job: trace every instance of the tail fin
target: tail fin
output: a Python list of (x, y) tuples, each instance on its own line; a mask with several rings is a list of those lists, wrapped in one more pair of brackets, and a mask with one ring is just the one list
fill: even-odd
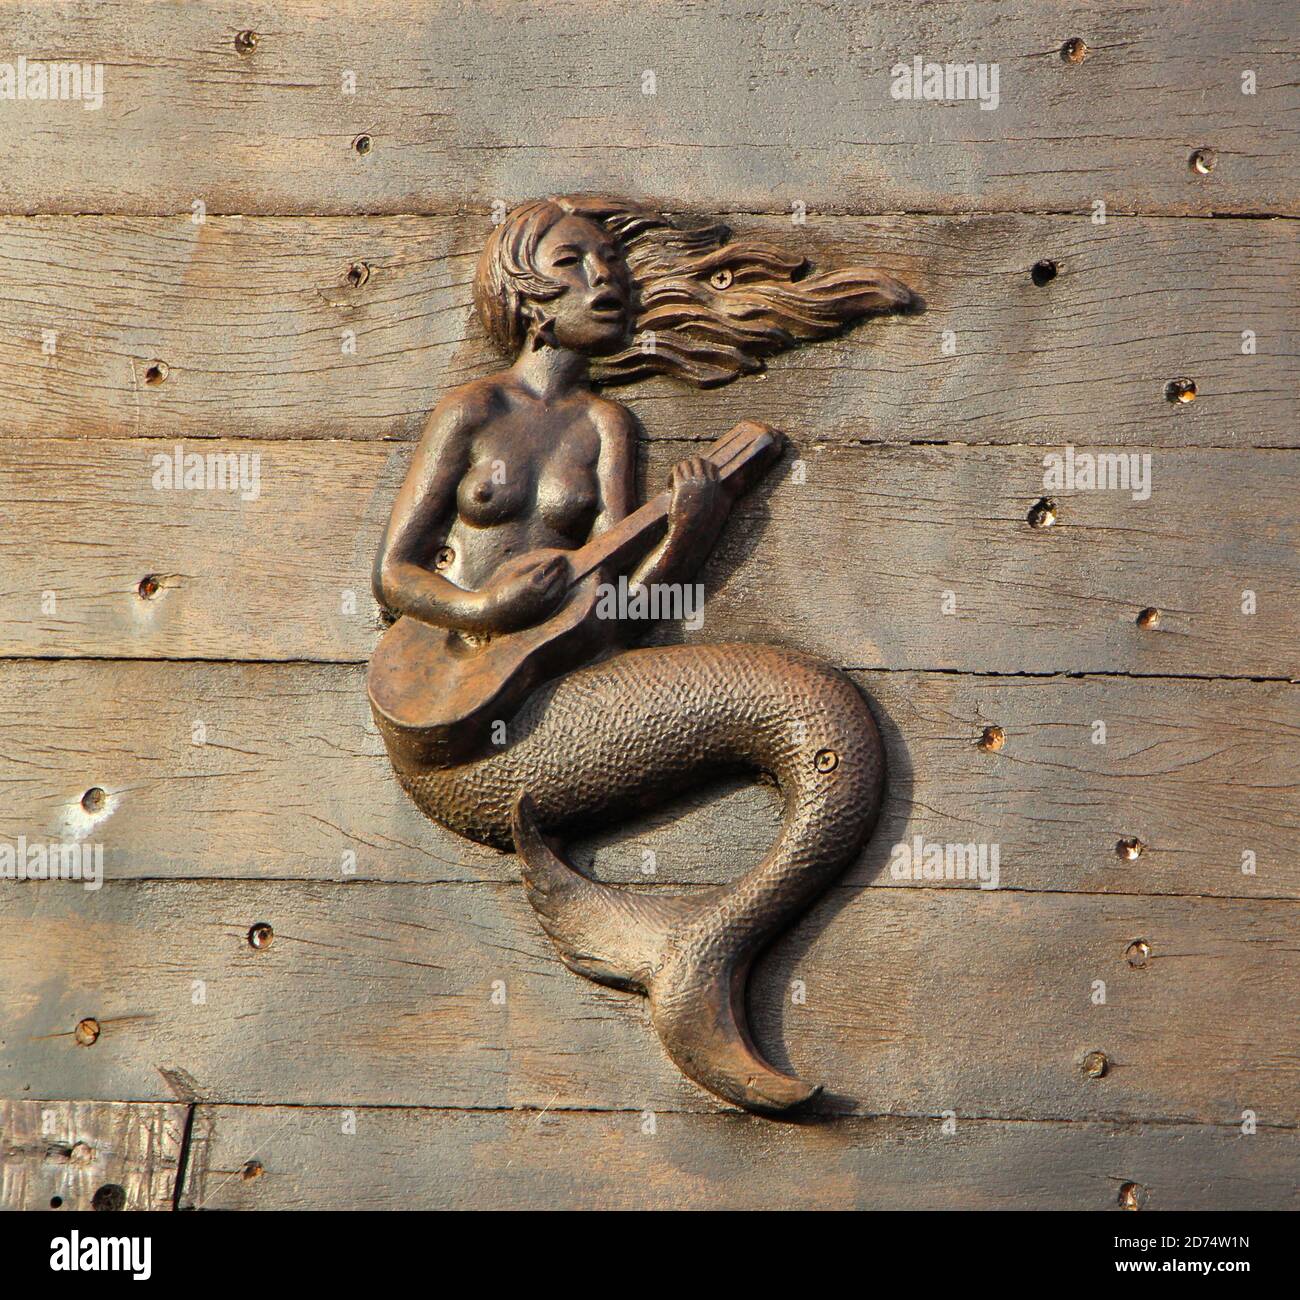
[(565, 964), (577, 973), (601, 983), (649, 995), (653, 1023), (670, 1058), (689, 1078), (721, 1098), (750, 1110), (776, 1114), (806, 1102), (821, 1090), (773, 1068), (760, 1055), (748, 1030), (744, 998), (750, 960), (718, 959), (700, 922), (706, 921), (722, 891), (715, 889), (702, 896), (655, 898), (589, 879), (560, 858), (539, 830), (532, 801), (524, 793), (513, 809), (512, 828), (528, 898)]

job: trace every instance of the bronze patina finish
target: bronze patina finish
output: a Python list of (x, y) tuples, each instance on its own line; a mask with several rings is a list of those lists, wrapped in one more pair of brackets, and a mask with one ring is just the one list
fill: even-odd
[[(566, 965), (593, 980), (645, 994), (664, 1048), (685, 1074), (720, 1097), (755, 1111), (781, 1113), (819, 1091), (763, 1061), (747, 1029), (745, 984), (753, 959), (856, 855), (876, 821), (883, 785), (883, 753), (871, 714), (854, 685), (838, 671), (794, 651), (751, 644), (622, 649), (637, 622), (600, 617), (597, 588), (625, 576), (630, 586), (686, 582), (700, 569), (738, 496), (780, 452), (780, 435), (751, 421), (739, 424), (708, 451), (674, 466), (668, 491), (634, 509), (635, 421), (626, 408), (591, 388), (666, 372), (703, 387), (761, 369), (764, 358), (797, 343), (822, 338), (854, 318), (910, 305), (908, 288), (884, 274), (857, 268), (818, 273), (770, 244), (732, 240), (722, 225), (684, 228), (648, 208), (614, 198), (583, 196), (532, 201), (509, 214), (488, 240), (474, 285), (477, 310), (491, 338), (516, 358), (509, 369), (454, 389), (434, 409), (394, 508), (373, 572), (376, 597), (397, 620), (382, 639), (368, 674), (371, 705), (401, 783), (426, 815), (467, 837), (519, 853), (527, 895)], [(774, 777), (786, 807), (781, 832), (767, 856), (736, 883), (670, 899), (594, 881), (565, 862), (548, 836), (654, 804), (735, 769)]]

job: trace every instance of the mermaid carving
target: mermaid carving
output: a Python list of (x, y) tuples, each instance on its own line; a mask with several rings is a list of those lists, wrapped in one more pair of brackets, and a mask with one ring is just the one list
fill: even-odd
[[(596, 588), (625, 574), (630, 588), (691, 580), (715, 544), (735, 498), (779, 450), (779, 434), (751, 422), (739, 425), (710, 452), (675, 465), (667, 492), (635, 510), (636, 423), (627, 408), (591, 388), (666, 372), (701, 387), (728, 383), (786, 347), (826, 336), (853, 319), (910, 305), (909, 289), (884, 274), (857, 268), (818, 273), (767, 243), (732, 240), (723, 225), (681, 225), (646, 207), (614, 198), (570, 195), (526, 203), (493, 230), (479, 264), (473, 296), (487, 335), (515, 360), (508, 369), (454, 389), (434, 409), (394, 506), (372, 575), (377, 600), (395, 619), (372, 660), (368, 685), (373, 710), (401, 784), (427, 816), (470, 839), (518, 852), (528, 898), (567, 967), (588, 978), (649, 997), (654, 1027), (670, 1057), (689, 1078), (728, 1102), (759, 1112), (783, 1113), (820, 1091), (764, 1061), (746, 1026), (746, 980), (756, 954), (854, 859), (874, 826), (882, 795), (884, 754), (869, 708), (847, 676), (798, 652), (747, 644), (624, 648), (637, 626), (598, 616)], [(569, 865), (554, 838), (579, 825), (645, 808), (734, 770), (774, 778), (784, 802), (783, 828), (765, 858), (734, 883), (672, 898), (598, 882)]]

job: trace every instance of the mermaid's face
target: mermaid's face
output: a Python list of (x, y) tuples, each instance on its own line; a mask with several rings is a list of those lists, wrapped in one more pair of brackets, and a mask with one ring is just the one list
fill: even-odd
[(536, 271), (565, 287), (559, 296), (536, 305), (539, 312), (553, 319), (552, 332), (557, 345), (590, 355), (604, 355), (620, 350), (627, 341), (631, 317), (630, 277), (619, 245), (601, 226), (583, 217), (567, 215), (548, 230), (537, 245)]

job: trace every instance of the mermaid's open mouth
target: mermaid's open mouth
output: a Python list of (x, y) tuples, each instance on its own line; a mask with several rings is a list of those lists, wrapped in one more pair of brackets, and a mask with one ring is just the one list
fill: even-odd
[(612, 293), (602, 293), (590, 302), (590, 310), (594, 315), (610, 317), (623, 315), (626, 306), (620, 297)]

